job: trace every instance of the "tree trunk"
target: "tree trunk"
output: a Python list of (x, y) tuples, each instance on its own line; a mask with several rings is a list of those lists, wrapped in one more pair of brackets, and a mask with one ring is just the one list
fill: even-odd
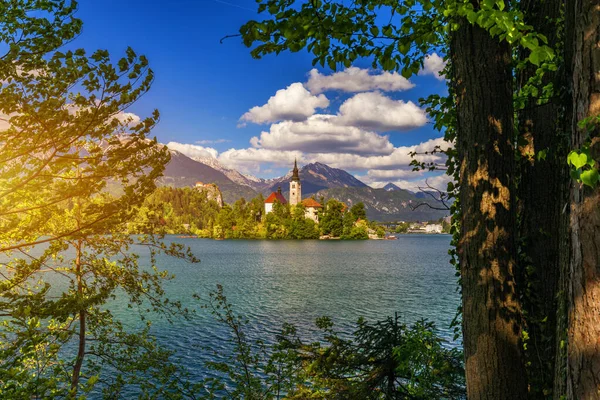
[[(569, 322), (568, 337), (567, 398), (572, 399), (600, 400), (600, 188), (583, 187), (574, 181), (571, 190), (571, 258), (569, 274)], [(600, 0), (573, 0), (568, 2), (567, 22), (568, 26), (567, 44), (573, 47), (573, 56), (571, 62), (573, 75), (572, 88), (573, 117), (572, 122), (573, 146), (578, 149), (587, 141), (591, 141), (592, 151), (595, 160), (600, 160), (600, 130), (597, 125), (592, 133), (578, 128), (578, 122), (589, 117), (600, 117)]]
[(461, 236), (458, 247), (463, 299), (463, 337), (466, 366), (467, 395), (470, 400), (485, 399), (524, 399), (527, 395), (527, 382), (521, 344), (521, 308), (515, 282), (516, 251), (515, 174), (514, 148), (513, 81), (511, 62), (511, 47), (505, 42), (500, 42), (485, 30), (461, 20), (457, 31), (453, 33), (450, 52), (456, 96), (457, 126), (457, 148), (459, 155), (460, 173)]
[[(521, 249), (519, 264), (519, 285), (521, 293), (528, 337), (526, 354), (528, 363), (529, 399), (545, 399), (553, 391), (556, 350), (558, 295), (560, 271), (566, 269), (569, 254), (568, 229), (568, 213), (564, 212), (569, 196), (569, 172), (565, 161), (569, 146), (567, 135), (560, 134), (564, 126), (562, 108), (560, 103), (563, 75), (547, 71), (540, 86), (554, 83), (557, 90), (551, 99), (542, 99), (543, 104), (538, 104), (538, 98), (528, 98), (523, 109), (518, 112), (519, 120), (520, 181), (518, 189), (520, 221), (519, 229)], [(537, 32), (547, 37), (549, 46), (555, 48), (558, 42), (559, 26), (562, 0), (526, 0), (518, 4), (526, 17), (526, 21)], [(536, 73), (537, 67), (530, 64), (518, 74), (519, 88), (523, 88)], [(520, 55), (522, 60), (529, 56), (529, 50), (523, 49)]]
[[(79, 323), (78, 346), (78, 350), (72, 375), (71, 388), (71, 392), (70, 394), (72, 398), (76, 398), (79, 386), (81, 371), (85, 354), (86, 342), (86, 310), (82, 308), (79, 312)], [(75, 265), (77, 276), (77, 289), (79, 300), (83, 305), (84, 296), (83, 292), (82, 269), (81, 255), (82, 253), (82, 242), (79, 240), (76, 247), (76, 256)]]

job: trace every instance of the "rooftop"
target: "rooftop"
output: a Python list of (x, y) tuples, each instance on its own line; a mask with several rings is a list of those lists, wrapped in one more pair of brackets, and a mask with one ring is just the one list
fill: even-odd
[(322, 205), (312, 198), (309, 198), (302, 200), (302, 205), (306, 207), (321, 208), (322, 208)]
[(276, 201), (282, 204), (287, 204), (287, 201), (283, 195), (279, 192), (272, 192), (267, 198), (265, 201), (265, 203), (273, 203)]

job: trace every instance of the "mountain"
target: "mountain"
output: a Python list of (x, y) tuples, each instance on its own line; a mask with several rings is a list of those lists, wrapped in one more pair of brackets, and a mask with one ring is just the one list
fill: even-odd
[(232, 181), (237, 184), (247, 186), (253, 188), (256, 182), (260, 182), (265, 181), (259, 178), (254, 177), (250, 175), (245, 175), (241, 173), (236, 170), (227, 168), (221, 164), (218, 160), (212, 157), (198, 158), (191, 157), (192, 159), (205, 165), (209, 166), (214, 169), (222, 173)]
[[(410, 206), (425, 202), (438, 206), (433, 198), (422, 198), (423, 194), (416, 194), (398, 187), (390, 183), (380, 190), (371, 188), (344, 170), (333, 168), (321, 163), (312, 163), (302, 167), (299, 172), (303, 197), (308, 197), (316, 193), (316, 197), (335, 198), (350, 206), (362, 201), (365, 205), (369, 219), (381, 221), (415, 221), (436, 220), (448, 214), (448, 212), (433, 210), (425, 206), (413, 211)], [(193, 159), (176, 150), (171, 150), (171, 160), (158, 184), (179, 187), (193, 187), (199, 181), (206, 184), (215, 183), (221, 191), (225, 202), (231, 204), (241, 198), (252, 199), (260, 193), (267, 195), (281, 186), (283, 193), (289, 192), (289, 181), (292, 175), (291, 171), (281, 178), (265, 179), (244, 175), (237, 171), (225, 167), (213, 158)]]
[(392, 183), (389, 183), (383, 187), (384, 190), (389, 191), (397, 191), (402, 190), (401, 188), (396, 185)]
[(224, 201), (231, 204), (242, 197), (249, 199), (254, 198), (258, 193), (253, 189), (247, 185), (238, 183), (231, 179), (223, 172), (201, 162), (195, 160), (175, 150), (170, 150), (171, 154), (171, 159), (165, 169), (163, 177), (159, 179), (158, 185), (180, 187), (193, 187), (199, 181), (205, 183), (213, 183), (217, 185), (222, 192)]
[(382, 222), (397, 221), (428, 221), (437, 220), (449, 214), (449, 211), (443, 210), (435, 210), (423, 205), (415, 210), (410, 208), (422, 203), (426, 203), (439, 208), (441, 204), (432, 199), (423, 199), (419, 198), (414, 194), (404, 189), (400, 189), (389, 191), (383, 188), (379, 189), (375, 189), (367, 187), (338, 188), (323, 189), (316, 194), (316, 198), (324, 197), (325, 201), (332, 198), (336, 199), (344, 203), (350, 207), (359, 202), (363, 202), (369, 219)]
[[(302, 195), (309, 195), (324, 189), (341, 187), (344, 188), (366, 188), (368, 186), (344, 170), (333, 168), (327, 165), (318, 162), (305, 165), (300, 169), (299, 174), (302, 186)], [(291, 171), (283, 177), (270, 180), (265, 180), (262, 185), (255, 185), (254, 187), (265, 194), (275, 191), (280, 185), (283, 192), (289, 192), (289, 187), (288, 183), (292, 175)]]

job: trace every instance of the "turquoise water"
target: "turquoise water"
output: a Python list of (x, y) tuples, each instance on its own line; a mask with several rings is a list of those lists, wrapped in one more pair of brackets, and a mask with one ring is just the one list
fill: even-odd
[[(203, 363), (214, 356), (204, 348), (209, 347), (225, 355), (229, 350), (226, 340), (228, 332), (209, 315), (207, 310), (200, 309), (201, 302), (192, 298), (194, 293), (205, 299), (220, 283), (237, 312), (250, 319), (249, 336), (271, 342), (284, 321), (295, 324), (304, 337), (315, 337), (314, 320), (321, 316), (329, 316), (340, 329), (349, 333), (360, 315), (370, 320), (382, 319), (398, 312), (407, 323), (423, 318), (436, 322), (442, 336), (451, 340), (452, 332), (449, 326), (456, 312), (459, 301), (453, 267), (449, 263), (448, 251), (450, 240), (449, 235), (401, 235), (397, 241), (216, 241), (212, 240), (167, 238), (188, 245), (201, 260), (199, 265), (165, 257), (161, 259), (160, 266), (175, 274), (176, 278), (166, 285), (167, 296), (197, 310), (197, 316), (190, 321), (177, 321), (172, 324), (159, 321), (154, 325), (154, 330), (161, 342), (176, 352), (177, 356), (198, 378), (206, 373)], [(127, 321), (126, 307), (117, 307), (117, 313)]]
[[(201, 379), (207, 376), (206, 361), (225, 358), (230, 352), (229, 332), (201, 307), (218, 284), (222, 284), (229, 302), (233, 304), (235, 311), (249, 319), (248, 336), (271, 343), (284, 322), (295, 324), (300, 335), (308, 339), (317, 339), (317, 332), (314, 322), (317, 317), (329, 316), (342, 332), (350, 334), (357, 319), (362, 316), (372, 321), (379, 320), (398, 312), (407, 324), (424, 318), (435, 322), (442, 337), (452, 340), (453, 332), (449, 325), (454, 317), (460, 300), (456, 287), (455, 271), (449, 262), (450, 235), (400, 235), (396, 241), (294, 241), (182, 239), (174, 237), (166, 237), (166, 242), (175, 241), (187, 245), (202, 262), (195, 264), (164, 256), (159, 257), (159, 267), (173, 273), (177, 277), (165, 285), (166, 296), (197, 312), (191, 320), (177, 320), (172, 323), (162, 320), (154, 320), (153, 331), (163, 345), (175, 352), (175, 356), (192, 374), (192, 379)], [(138, 312), (127, 307), (125, 297), (118, 297), (109, 306), (126, 327), (139, 326)], [(146, 249), (133, 247), (133, 251), (139, 252), (141, 265), (148, 265)], [(54, 281), (55, 289), (60, 291), (61, 281)], [(200, 295), (201, 300), (194, 299), (194, 294)]]

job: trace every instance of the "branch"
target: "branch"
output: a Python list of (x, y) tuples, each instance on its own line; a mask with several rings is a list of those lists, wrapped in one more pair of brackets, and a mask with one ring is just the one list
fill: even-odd
[[(446, 211), (450, 211), (450, 207), (447, 202), (450, 198), (449, 194), (438, 189), (430, 185), (426, 179), (425, 183), (427, 187), (417, 187), (421, 192), (429, 196), (434, 200), (439, 203), (441, 203), (441, 206), (437, 207), (425, 202), (418, 203), (416, 206), (409, 206), (414, 211), (423, 206), (429, 207), (430, 209), (437, 210)], [(437, 193), (437, 197), (433, 192)]]

